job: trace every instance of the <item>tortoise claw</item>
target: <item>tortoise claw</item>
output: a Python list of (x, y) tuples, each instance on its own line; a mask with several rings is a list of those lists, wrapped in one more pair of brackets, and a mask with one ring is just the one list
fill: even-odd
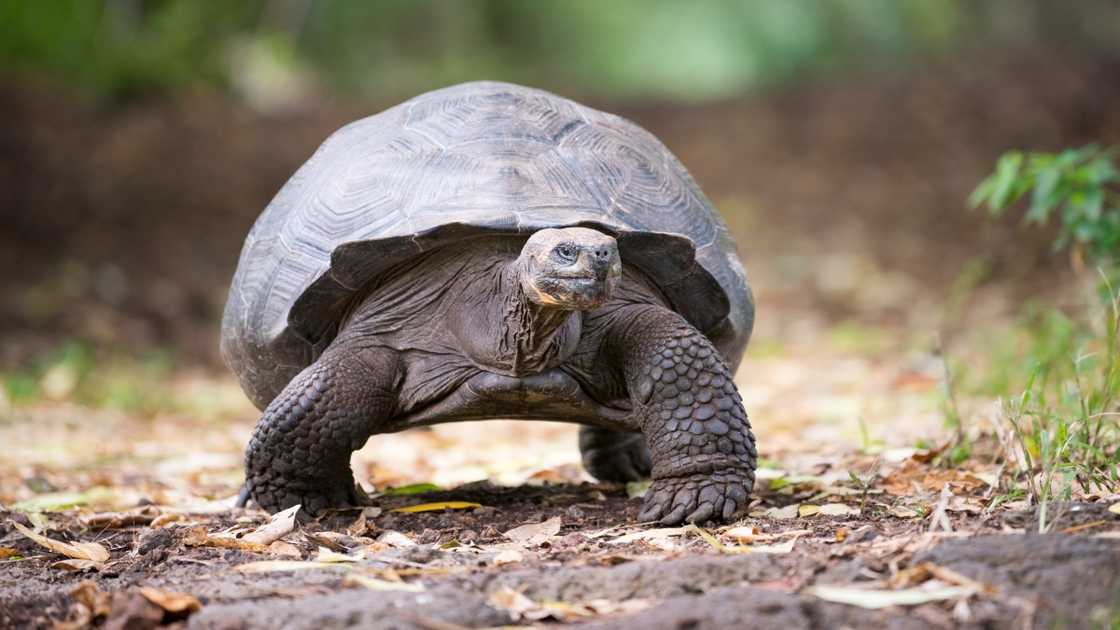
[(702, 474), (683, 477), (657, 479), (652, 484), (639, 516), (640, 521), (658, 521), (661, 525), (672, 526), (686, 522), (699, 524), (715, 520), (731, 520), (745, 503), (746, 491), (745, 480), (725, 473), (720, 475), (710, 475)]

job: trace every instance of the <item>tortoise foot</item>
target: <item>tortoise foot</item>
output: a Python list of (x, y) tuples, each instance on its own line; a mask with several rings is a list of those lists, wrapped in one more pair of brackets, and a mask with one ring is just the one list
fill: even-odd
[(698, 524), (710, 521), (729, 520), (746, 506), (752, 484), (752, 478), (743, 471), (721, 472), (655, 479), (647, 492), (638, 519), (643, 522), (656, 521), (663, 525), (676, 525), (686, 522)]
[(652, 466), (651, 455), (643, 435), (639, 433), (617, 431), (595, 427), (583, 427), (580, 432), (580, 447), (583, 465), (587, 472), (600, 481), (617, 482), (630, 482), (650, 478)]

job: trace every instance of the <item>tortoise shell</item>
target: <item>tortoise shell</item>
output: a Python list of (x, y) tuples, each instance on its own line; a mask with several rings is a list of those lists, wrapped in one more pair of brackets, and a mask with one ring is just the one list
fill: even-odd
[(675, 309), (712, 340), (734, 370), (750, 337), (755, 311), (745, 272), (726, 226), (679, 161), (652, 135), (631, 122), (540, 90), (496, 82), (474, 82), (429, 92), (381, 113), (346, 125), (332, 135), (283, 187), (252, 227), (242, 250), (222, 321), (221, 352), (252, 401), (261, 409), (328, 346), (346, 309), (378, 275), (429, 249), (496, 234), (528, 234), (547, 227), (589, 226), (616, 236), (623, 263), (636, 266), (652, 278)]

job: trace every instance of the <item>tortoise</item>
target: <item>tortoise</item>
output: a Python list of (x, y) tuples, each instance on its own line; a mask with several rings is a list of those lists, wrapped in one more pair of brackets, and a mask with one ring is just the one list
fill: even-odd
[(430, 92), (338, 129), (287, 182), (253, 225), (240, 256), (222, 321), (221, 354), (262, 414), (245, 453), (246, 485), (241, 496), (272, 512), (300, 504), (307, 517), (365, 501), (350, 469), (350, 455), (373, 435), (444, 422), (489, 419), (555, 420), (579, 423), (582, 460), (590, 475), (607, 482), (653, 478), (638, 517), (669, 524), (730, 518), (746, 505), (757, 465), (754, 438), (733, 378), (752, 331), (755, 306), (730, 232), (680, 162), (652, 134), (624, 119), (543, 91), (500, 82), (471, 82)]

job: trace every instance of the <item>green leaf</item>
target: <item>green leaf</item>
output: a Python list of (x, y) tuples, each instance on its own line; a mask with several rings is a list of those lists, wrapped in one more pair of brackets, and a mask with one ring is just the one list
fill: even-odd
[(644, 480), (640, 481), (632, 481), (627, 483), (626, 486), (627, 496), (630, 498), (637, 498), (644, 497), (651, 484), (651, 480)]
[(1010, 152), (1001, 157), (997, 165), (996, 173), (994, 175), (993, 189), (989, 199), (989, 205), (995, 209), (1002, 209), (1010, 202), (1014, 200), (1014, 193), (1023, 162), (1023, 154), (1016, 152)]
[[(984, 204), (990, 197), (994, 188), (994, 177), (987, 177), (979, 184), (971, 194), (969, 198), (970, 207), (977, 208)], [(996, 209), (992, 208), (993, 214), (997, 214)]]
[(1104, 199), (1104, 189), (1099, 187), (1095, 187), (1085, 191), (1081, 206), (1082, 213), (1089, 219), (1094, 222), (1099, 222), (1101, 218), (1102, 214)]
[(1036, 181), (1032, 197), (1031, 206), (1026, 215), (1028, 221), (1041, 224), (1046, 222), (1050, 211), (1057, 202), (1056, 194), (1061, 178), (1061, 173), (1059, 169), (1054, 167), (1049, 167), (1041, 170), (1036, 174)]
[(440, 486), (430, 483), (419, 483), (386, 489), (381, 493), (386, 496), (406, 496), (441, 490)]
[(84, 492), (59, 492), (44, 494), (16, 503), (10, 507), (14, 510), (24, 512), (55, 512), (93, 503), (103, 502), (112, 498), (114, 494), (110, 489), (98, 486)]

